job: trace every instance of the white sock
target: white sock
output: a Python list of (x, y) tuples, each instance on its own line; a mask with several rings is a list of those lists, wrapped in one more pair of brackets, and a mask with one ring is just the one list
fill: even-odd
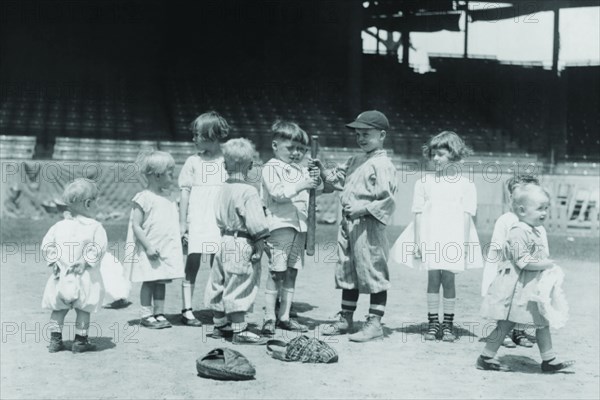
[(140, 316), (143, 320), (144, 319), (148, 317), (153, 317), (153, 311), (151, 306), (141, 306), (140, 311)]
[(265, 292), (266, 298), (265, 315), (265, 319), (267, 320), (271, 320), (275, 321), (276, 318), (275, 307), (278, 295), (278, 291), (276, 290), (268, 290), (268, 288)]
[(242, 323), (232, 323), (232, 329), (234, 333), (240, 333), (246, 330), (248, 326), (249, 325), (245, 322), (240, 322)]
[[(192, 301), (193, 297), (194, 285), (184, 280), (182, 282), (182, 288), (183, 308), (185, 309), (192, 308)], [(185, 311), (182, 315), (191, 320), (195, 318), (192, 311)]]
[(81, 329), (77, 328), (76, 330), (75, 328), (75, 334), (78, 335), (83, 336), (87, 336), (88, 332), (88, 330), (86, 329)]
[(555, 358), (556, 358), (556, 353), (552, 350), (554, 349), (551, 349), (547, 351), (542, 353), (541, 351), (540, 354), (540, 355), (543, 361), (549, 361)]
[(279, 312), (279, 317), (278, 315), (280, 321), (288, 321), (290, 318), (289, 314), (290, 314), (291, 307), (294, 295), (294, 289), (289, 289), (283, 288), (281, 291), (281, 304)]
[(496, 352), (493, 352), (489, 350), (486, 348), (485, 347), (481, 353), (482, 356), (491, 357), (489, 358), (494, 358), (496, 356)]
[(439, 297), (440, 297), (439, 293), (427, 293), (427, 305), (428, 313), (433, 314), (438, 314), (439, 312)]
[(443, 301), (443, 310), (444, 314), (454, 314), (455, 310), (455, 306), (456, 298), (445, 298), (444, 296)]

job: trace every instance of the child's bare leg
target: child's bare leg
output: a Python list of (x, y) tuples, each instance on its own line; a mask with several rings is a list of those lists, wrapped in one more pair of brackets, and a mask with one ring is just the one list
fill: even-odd
[(64, 345), (62, 339), (62, 329), (64, 324), (64, 320), (69, 310), (55, 310), (51, 313), (49, 330), (51, 335), (48, 350), (52, 353), (60, 351), (64, 349)]
[(285, 272), (279, 272), (271, 271), (267, 276), (266, 288), (265, 295), (266, 293), (265, 321), (271, 321), (274, 323), (277, 317), (275, 312), (278, 295), (283, 282)]
[(281, 304), (278, 317), (278, 324), (282, 329), (303, 332), (308, 332), (308, 327), (300, 323), (294, 319), (290, 319), (290, 314), (294, 295), (296, 278), (297, 276), (298, 270), (293, 268), (288, 268), (284, 274), (281, 291)]
[(87, 336), (90, 323), (90, 313), (83, 310), (75, 309), (76, 313), (76, 324), (75, 326), (76, 330), (76, 334), (83, 336)]
[(551, 335), (549, 327), (545, 327), (536, 329), (536, 337), (541, 357), (543, 361), (542, 366), (542, 370), (545, 372), (551, 372), (561, 370), (574, 364), (574, 361), (560, 361), (553, 349)]
[(279, 316), (278, 315), (279, 319), (285, 321), (289, 320), (290, 316), (290, 312), (294, 294), (296, 281), (298, 270), (293, 268), (288, 268), (284, 274), (284, 278), (282, 283), (281, 298), (281, 304)]
[(95, 345), (89, 342), (88, 337), (88, 331), (90, 323), (90, 313), (86, 311), (78, 309), (75, 309), (76, 313), (76, 332), (75, 339), (72, 346), (72, 352), (82, 352), (91, 351), (96, 349)]
[(143, 319), (150, 319), (155, 320), (153, 316), (152, 300), (154, 291), (155, 282), (143, 282), (141, 287), (140, 294), (140, 305), (141, 303), (140, 317)]
[(508, 368), (494, 359), (506, 335), (515, 325), (515, 323), (508, 321), (498, 321), (496, 327), (492, 333), (488, 335), (486, 344), (477, 362), (477, 368), (485, 370), (508, 370)]
[(67, 309), (65, 310), (56, 310), (52, 311), (50, 318), (50, 325), (49, 330), (52, 334), (52, 332), (57, 332), (62, 333), (63, 326), (64, 324), (64, 320), (69, 310)]
[(185, 276), (182, 282), (182, 294), (183, 304), (182, 315), (190, 320), (195, 319), (192, 310), (193, 300), (193, 296), (196, 278), (200, 267), (202, 253), (192, 253), (187, 256), (185, 268)]
[(172, 325), (168, 321), (164, 315), (164, 307), (166, 292), (166, 284), (157, 282), (154, 286), (153, 295), (154, 313), (154, 317), (166, 327), (170, 327)]
[(453, 332), (453, 323), (456, 298), (455, 281), (455, 276), (454, 272), (442, 270), (441, 273), (441, 282), (443, 289), (443, 311), (444, 315), (442, 327), (443, 337), (443, 341), (454, 341), (456, 338)]
[(482, 353), (482, 355), (494, 358), (503, 341), (506, 334), (516, 325), (512, 322), (508, 321), (498, 321), (496, 327), (488, 337), (487, 342)]

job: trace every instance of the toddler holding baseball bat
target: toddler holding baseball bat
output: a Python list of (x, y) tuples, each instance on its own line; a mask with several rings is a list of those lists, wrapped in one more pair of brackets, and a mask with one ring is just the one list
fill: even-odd
[(389, 123), (385, 115), (378, 111), (372, 110), (361, 113), (355, 121), (345, 125), (354, 131), (358, 145), (364, 154), (351, 157), (342, 165), (327, 171), (318, 159), (311, 159), (309, 166), (318, 166), (325, 184), (325, 190), (331, 188), (341, 191), (340, 198), (343, 216), (338, 233), (338, 253), (339, 259), (336, 265), (335, 277), (336, 287), (342, 290), (341, 310), (338, 321), (320, 327), (322, 335), (336, 335), (349, 333), (353, 326), (353, 314), (356, 309), (360, 292), (370, 294), (369, 314), (362, 330), (349, 336), (350, 341), (363, 342), (384, 337), (381, 322), (387, 300), (387, 291), (390, 287), (387, 259), (389, 248), (385, 231), (395, 209), (395, 195), (397, 187), (396, 169), (383, 147)]
[[(315, 167), (312, 177), (308, 169), (300, 165), (308, 149), (309, 139), (305, 131), (294, 122), (276, 121), (271, 128), (273, 136), (272, 145), (274, 157), (264, 164), (262, 171), (261, 196), (266, 208), (271, 235), (267, 242), (272, 250), (272, 259), (270, 265), (270, 273), (267, 278), (266, 297), (266, 312), (263, 335), (274, 335), (276, 325), (285, 330), (305, 332), (309, 329), (290, 317), (290, 313), (298, 270), (303, 269), (307, 230), (309, 190), (316, 188), (319, 182), (318, 173)], [(277, 317), (275, 310), (278, 296), (282, 299)]]

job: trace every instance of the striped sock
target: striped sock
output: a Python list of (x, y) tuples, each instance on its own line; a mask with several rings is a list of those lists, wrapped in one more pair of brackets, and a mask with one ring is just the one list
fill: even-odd
[(376, 315), (382, 317), (384, 314), (387, 301), (387, 290), (382, 292), (376, 293), (371, 294), (370, 303), (369, 314)]
[(439, 293), (427, 293), (427, 305), (428, 313), (437, 315), (439, 311)]
[(454, 315), (455, 314), (452, 314), (444, 313), (443, 323), (451, 327), (453, 323)]
[(246, 330), (248, 326), (248, 323), (246, 322), (240, 322), (238, 323), (232, 323), (232, 329), (234, 333), (240, 333)]
[(444, 296), (443, 301), (443, 308), (444, 314), (454, 314), (455, 310), (455, 308), (456, 298), (445, 298)]
[(357, 306), (357, 302), (359, 297), (359, 290), (348, 290), (344, 289), (342, 292), (342, 299), (341, 308), (343, 311), (352, 312), (352, 313), (356, 310)]

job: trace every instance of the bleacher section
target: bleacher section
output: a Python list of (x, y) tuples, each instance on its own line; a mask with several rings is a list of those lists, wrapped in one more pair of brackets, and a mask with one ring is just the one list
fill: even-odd
[(133, 80), (105, 79), (99, 82), (30, 82), (15, 84), (7, 89), (0, 100), (0, 132), (6, 135), (30, 135), (38, 138), (39, 153), (51, 155), (54, 137), (83, 138), (101, 137), (107, 139), (158, 139), (169, 130), (165, 122), (164, 111), (157, 100), (161, 98), (159, 91), (150, 84)]
[(12, 136), (0, 135), (0, 159), (5, 159), (9, 158), (16, 159), (31, 159), (34, 153), (36, 144), (36, 137), (32, 136)]
[[(165, 78), (122, 78), (106, 77), (92, 81), (72, 83), (32, 82), (17, 84), (4, 90), (0, 99), (0, 132), (13, 140), (3, 139), (2, 157), (10, 157), (128, 161), (135, 158), (130, 154), (137, 145), (126, 142), (123, 147), (114, 140), (165, 142), (161, 147), (175, 153), (178, 161), (193, 151), (189, 126), (192, 120), (202, 112), (213, 109), (223, 114), (232, 126), (231, 136), (250, 138), (263, 154), (270, 155), (270, 126), (278, 118), (294, 120), (310, 134), (317, 134), (321, 145), (326, 147), (355, 148), (355, 137), (343, 126), (356, 115), (349, 111), (345, 81), (332, 77), (321, 80), (310, 77), (292, 80), (281, 75), (273, 75), (270, 81), (249, 83), (243, 80), (214, 79), (209, 81), (206, 76), (174, 70), (167, 73)], [(507, 170), (513, 162), (521, 163), (521, 158), (534, 157), (536, 165), (551, 168), (545, 110), (551, 101), (545, 88), (548, 72), (536, 67), (528, 68), (495, 63), (491, 60), (436, 59), (432, 63), (439, 71), (433, 75), (402, 74), (395, 60), (365, 56), (363, 66), (362, 109), (377, 108), (387, 114), (392, 126), (386, 141), (397, 160), (416, 160), (420, 158), (422, 145), (433, 135), (443, 130), (455, 130), (475, 151), (475, 157), (493, 158)], [(567, 68), (563, 74), (567, 83), (568, 119), (567, 159), (557, 159), (553, 173), (597, 174), (600, 123), (597, 111), (600, 101), (597, 90), (598, 68), (594, 67)], [(24, 135), (33, 138), (33, 142), (18, 138)], [(489, 85), (492, 80), (508, 86)], [(591, 163), (581, 168), (581, 160)]]

